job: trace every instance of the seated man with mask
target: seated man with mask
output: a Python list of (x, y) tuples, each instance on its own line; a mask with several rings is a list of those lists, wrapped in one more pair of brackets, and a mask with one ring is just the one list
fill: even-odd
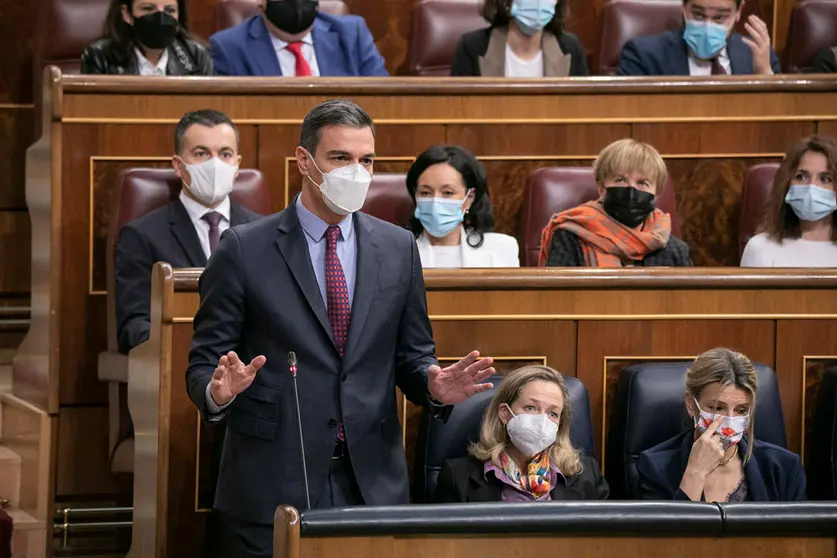
[(238, 152), (238, 131), (234, 124), (225, 114), (212, 110), (200, 110), (185, 114), (176, 126), (173, 166), (177, 175), (183, 181), (183, 187), (177, 199), (124, 226), (119, 234), (116, 247), (115, 265), (117, 336), (120, 352), (127, 354), (132, 348), (148, 339), (150, 332), (151, 269), (156, 262), (165, 261), (176, 267), (204, 267), (222, 232), (232, 226), (254, 221), (260, 216), (230, 201), (230, 196), (241, 158)]
[(318, 11), (318, 0), (261, 0), (262, 14), (252, 17), (233, 27), (220, 31), (210, 38), (211, 53), (217, 75), (240, 76), (283, 76), (287, 77), (352, 76), (389, 76), (383, 60), (376, 47), (372, 36), (363, 18), (351, 15), (334, 16)]
[(755, 15), (751, 15), (744, 25), (749, 38), (732, 31), (742, 15), (745, 0), (683, 0), (684, 27), (656, 35), (639, 37), (628, 42), (623, 48), (617, 74), (621, 76), (694, 76), (758, 74), (769, 75), (781, 72), (778, 58), (772, 47), (767, 25)]

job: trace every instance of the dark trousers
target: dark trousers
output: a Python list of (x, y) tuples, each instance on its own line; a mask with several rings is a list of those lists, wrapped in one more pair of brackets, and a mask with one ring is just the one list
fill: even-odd
[[(245, 522), (225, 514), (226, 529), (223, 555), (226, 558), (271, 558), (273, 554), (273, 525), (269, 525)], [(318, 508), (343, 507), (363, 505), (364, 501), (356, 481), (348, 454), (344, 457), (333, 459), (329, 472), (328, 487), (322, 493), (318, 501), (312, 503), (312, 507)]]

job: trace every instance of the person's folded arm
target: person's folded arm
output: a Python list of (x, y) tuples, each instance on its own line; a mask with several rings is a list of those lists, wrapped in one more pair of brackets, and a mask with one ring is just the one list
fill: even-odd
[(626, 43), (622, 50), (616, 75), (621, 76), (641, 76), (650, 75), (644, 64), (634, 41), (633, 40)]
[(358, 26), (358, 54), (360, 58), (360, 75), (370, 77), (388, 77), (389, 74), (385, 66), (385, 62), (378, 50), (375, 44), (374, 39), (364, 20), (361, 17)]
[(147, 340), (150, 334), (150, 304), (152, 271), (155, 260), (151, 249), (142, 233), (130, 224), (121, 229), (116, 244), (114, 265), (115, 287), (115, 306), (118, 350), (127, 355), (131, 349)]

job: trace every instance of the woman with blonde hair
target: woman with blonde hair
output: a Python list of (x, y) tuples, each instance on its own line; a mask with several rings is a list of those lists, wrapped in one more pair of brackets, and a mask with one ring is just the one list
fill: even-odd
[(798, 456), (784, 448), (754, 438), (756, 396), (758, 388), (757, 373), (751, 361), (743, 354), (724, 348), (716, 348), (699, 355), (687, 372), (686, 381), (685, 406), (695, 426), (663, 443), (641, 453), (637, 466), (640, 498), (662, 500), (673, 499), (712, 502), (772, 501), (796, 501), (805, 499), (805, 474)]
[(437, 503), (606, 499), (610, 491), (594, 459), (580, 454), (570, 442), (571, 412), (568, 392), (562, 375), (548, 366), (524, 366), (507, 375), (487, 408), (481, 427), (480, 440), (470, 448), (470, 456), (446, 461), (440, 473), (433, 499)]
[(653, 146), (631, 139), (624, 139), (612, 143), (602, 150), (592, 167), (598, 194), (597, 199), (554, 215), (542, 232), (539, 261), (539, 266), (564, 267), (692, 266), (688, 245), (672, 235), (670, 215), (656, 208), (655, 202), (667, 182), (667, 170), (664, 160)]

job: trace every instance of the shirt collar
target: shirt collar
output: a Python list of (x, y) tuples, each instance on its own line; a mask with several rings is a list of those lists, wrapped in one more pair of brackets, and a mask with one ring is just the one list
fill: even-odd
[(150, 73), (154, 73), (156, 71), (161, 71), (165, 76), (168, 60), (168, 49), (165, 49), (159, 59), (156, 65), (152, 65), (151, 63), (139, 49), (135, 47), (134, 50), (139, 65), (138, 69), (141, 76), (144, 68), (146, 70)]
[[(288, 45), (289, 43), (279, 38), (272, 34), (270, 34), (271, 40), (273, 44), (276, 51), (284, 50)], [(313, 46), (313, 39), (312, 34), (310, 31), (298, 41)]]
[[(330, 225), (317, 216), (305, 207), (301, 200), (302, 196), (300, 194), (295, 202), (298, 220), (304, 231), (315, 243), (319, 243), (324, 237), (326, 232)], [(341, 230), (343, 240), (348, 242), (353, 232), (353, 221), (351, 213), (344, 219), (338, 225)]]
[(199, 202), (187, 196), (182, 189), (179, 195), (179, 199), (183, 205), (193, 223), (197, 223), (201, 221), (204, 215), (213, 211), (220, 213), (227, 222), (230, 222), (230, 218), (231, 204), (229, 196), (225, 197), (223, 201), (214, 209), (205, 206)]

